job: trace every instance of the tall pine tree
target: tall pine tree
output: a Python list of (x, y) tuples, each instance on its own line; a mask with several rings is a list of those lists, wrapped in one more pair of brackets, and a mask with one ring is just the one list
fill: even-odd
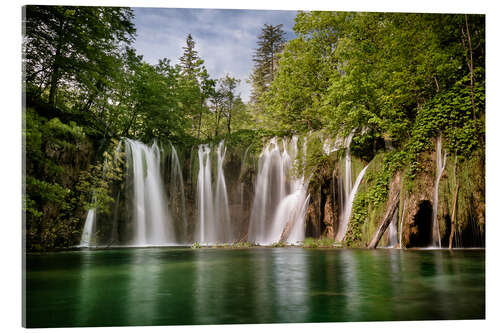
[(260, 97), (267, 89), (274, 78), (274, 75), (277, 70), (277, 54), (283, 50), (285, 42), (284, 32), (282, 29), (282, 24), (274, 26), (272, 25), (264, 24), (261, 34), (258, 38), (258, 47), (253, 55), (254, 67), (250, 80), (252, 84), (252, 92), (251, 101), (253, 105), (257, 104)]
[(190, 79), (195, 80), (201, 71), (201, 67), (204, 62), (203, 60), (199, 58), (198, 53), (195, 49), (195, 43), (190, 33), (186, 40), (186, 45), (187, 46), (183, 47), (184, 52), (180, 59), (181, 66), (182, 70), (182, 74), (186, 76)]
[[(204, 61), (198, 56), (198, 53), (195, 49), (195, 42), (190, 33), (186, 40), (186, 46), (182, 48), (184, 50), (183, 54), (180, 58), (181, 72), (183, 76), (187, 79), (188, 90), (192, 92), (188, 98), (191, 111), (191, 116), (193, 120), (193, 131), (196, 131), (196, 138), (200, 138), (202, 123), (203, 113), (207, 112), (206, 101), (213, 92), (215, 88), (215, 80), (211, 79), (206, 69), (203, 65)], [(197, 118), (196, 123), (196, 129), (194, 128), (195, 118)]]

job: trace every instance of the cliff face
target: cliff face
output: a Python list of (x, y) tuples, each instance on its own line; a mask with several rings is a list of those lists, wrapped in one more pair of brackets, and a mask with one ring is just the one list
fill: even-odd
[(435, 181), (435, 154), (422, 154), (420, 162), (423, 167), (412, 182), (405, 180), (401, 200), (403, 209), (401, 209), (402, 227), (402, 242), (404, 247), (425, 247), (430, 245), (432, 240), (432, 231), (433, 197), (433, 193)]
[[(419, 163), (421, 167), (412, 180), (407, 177), (404, 169), (394, 174), (387, 186), (387, 198), (379, 203), (367, 196), (372, 188), (377, 185), (375, 175), (383, 170), (382, 158), (375, 158), (370, 164), (356, 196), (365, 205), (354, 206), (346, 239), (355, 233), (354, 241), (348, 244), (355, 247), (365, 247), (373, 237), (390, 205), (393, 186), (400, 176), (401, 190), (396, 219), (397, 244), (393, 244), (389, 238), (389, 227), (380, 240), (379, 246), (401, 246), (400, 239), (403, 247), (427, 247), (433, 244), (433, 214), (434, 194), (436, 179), (436, 152), (427, 152), (419, 156)], [(441, 247), (448, 247), (452, 230), (453, 209), (455, 204), (455, 226), (452, 239), (452, 247), (485, 247), (485, 184), (484, 161), (479, 154), (471, 159), (463, 160), (452, 155), (447, 156), (447, 161), (439, 183), (437, 210), (437, 217)], [(306, 221), (306, 237), (325, 237), (333, 239), (337, 231), (338, 222), (341, 215), (342, 195), (339, 191), (338, 183), (343, 181), (339, 171), (342, 164), (338, 161), (330, 161), (328, 168), (314, 176), (310, 190), (311, 199)], [(361, 225), (355, 223), (353, 214), (364, 216)], [(455, 203), (455, 191), (458, 195)], [(353, 172), (354, 179), (357, 173)]]
[[(447, 164), (439, 183), (437, 210), (437, 220), (439, 228), (441, 247), (449, 247), (450, 235), (452, 228), (452, 216), (455, 208), (455, 223), (454, 234), (452, 238), (452, 247), (485, 247), (485, 192), (484, 163), (480, 157), (474, 157), (468, 160), (461, 160), (452, 155), (448, 157)], [(432, 237), (432, 215), (434, 202), (433, 193), (436, 180), (436, 151), (422, 156), (421, 164), (423, 168), (412, 182), (406, 180), (405, 185), (404, 197), (402, 201), (405, 208), (403, 217), (403, 246), (410, 247), (428, 246)], [(455, 192), (458, 194), (455, 203)]]
[(322, 168), (315, 173), (308, 189), (310, 197), (309, 206), (306, 217), (306, 231), (305, 236), (308, 237), (318, 238), (323, 237), (333, 239), (338, 229), (341, 212), (342, 199), (343, 195), (340, 184), (340, 165), (337, 163), (332, 163)]

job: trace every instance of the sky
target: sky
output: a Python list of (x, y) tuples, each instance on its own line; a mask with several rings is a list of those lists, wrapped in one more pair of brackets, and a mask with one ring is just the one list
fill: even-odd
[(157, 63), (159, 59), (166, 58), (170, 59), (172, 64), (177, 64), (186, 44), (186, 37), (190, 32), (195, 42), (195, 48), (212, 78), (220, 78), (227, 74), (241, 80), (237, 89), (244, 101), (248, 102), (251, 92), (251, 86), (247, 81), (252, 71), (253, 65), (252, 56), (257, 46), (258, 37), (264, 24), (283, 24), (283, 29), (287, 40), (294, 38), (293, 28), (296, 11), (244, 10), (192, 9), (161, 8), (133, 8), (135, 15), (134, 21), (137, 31), (135, 46), (137, 53), (143, 55), (145, 61), (153, 65)]

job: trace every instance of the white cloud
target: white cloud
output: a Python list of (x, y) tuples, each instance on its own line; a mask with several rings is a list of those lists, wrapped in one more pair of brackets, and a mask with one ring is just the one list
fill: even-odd
[(157, 63), (158, 59), (167, 58), (176, 64), (183, 51), (187, 35), (191, 33), (195, 42), (199, 55), (204, 61), (208, 71), (213, 78), (219, 78), (228, 74), (241, 80), (238, 88), (244, 101), (248, 101), (251, 89), (250, 85), (246, 82), (253, 68), (252, 56), (257, 44), (258, 36), (264, 23), (276, 25), (281, 23), (289, 39), (294, 37), (292, 29), (296, 12), (290, 11), (221, 10), (203, 9), (141, 8), (134, 8), (137, 33), (135, 47), (139, 54), (144, 55), (144, 60), (153, 64)]

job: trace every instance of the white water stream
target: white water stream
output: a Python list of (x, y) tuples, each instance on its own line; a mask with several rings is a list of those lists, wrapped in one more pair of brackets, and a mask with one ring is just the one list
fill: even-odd
[(433, 205), (433, 212), (432, 219), (433, 223), (432, 242), (432, 246), (441, 248), (441, 240), (438, 220), (437, 217), (438, 210), (439, 188), (439, 183), (446, 166), (446, 158), (447, 154), (445, 149), (444, 154), (442, 154), (442, 138), (440, 134), (437, 139), (436, 146), (436, 178), (434, 186)]
[[(298, 137), (294, 136), (290, 141), (282, 140), (280, 148), (277, 138), (273, 138), (266, 146), (259, 157), (259, 165), (256, 181), (254, 202), (251, 213), (248, 240), (251, 242), (263, 245), (267, 245), (281, 241), (292, 243), (303, 241), (305, 233), (304, 222), (309, 200), (307, 193), (307, 182), (303, 176), (294, 175), (292, 169), (298, 157)], [(304, 156), (306, 147), (304, 140), (303, 151)]]

